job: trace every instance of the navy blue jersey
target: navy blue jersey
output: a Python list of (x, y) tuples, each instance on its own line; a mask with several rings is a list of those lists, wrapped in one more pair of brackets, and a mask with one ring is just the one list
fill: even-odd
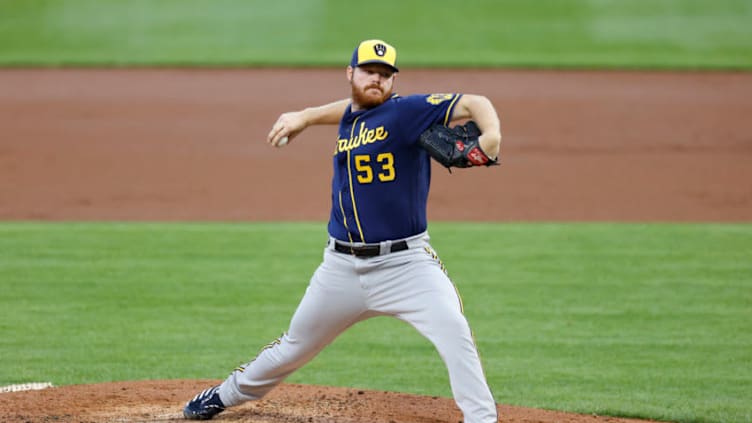
[(431, 94), (402, 97), (395, 95), (384, 103), (374, 108), (355, 112), (348, 106), (340, 123), (337, 142), (333, 158), (332, 205), (328, 230), (331, 236), (344, 241), (370, 243), (404, 238), (421, 233), (427, 229), (426, 208), (431, 176), (430, 156), (418, 143), (419, 135), (434, 123), (448, 124), (455, 104), (462, 95), (456, 94)]

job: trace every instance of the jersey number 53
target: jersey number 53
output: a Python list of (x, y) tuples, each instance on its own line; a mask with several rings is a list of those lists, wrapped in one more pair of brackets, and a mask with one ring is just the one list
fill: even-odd
[(357, 179), (360, 184), (368, 184), (374, 182), (374, 168), (379, 182), (386, 182), (393, 181), (396, 177), (394, 165), (394, 155), (390, 152), (377, 154), (374, 160), (371, 155), (360, 154), (354, 156), (354, 162), (357, 173)]

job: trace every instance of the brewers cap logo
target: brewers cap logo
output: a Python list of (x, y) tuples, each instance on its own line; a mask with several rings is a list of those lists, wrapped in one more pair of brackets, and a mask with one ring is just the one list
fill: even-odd
[(364, 41), (359, 44), (354, 51), (351, 59), (350, 66), (355, 67), (367, 64), (379, 63), (391, 67), (396, 73), (400, 70), (395, 66), (397, 53), (395, 48), (382, 40), (374, 39)]

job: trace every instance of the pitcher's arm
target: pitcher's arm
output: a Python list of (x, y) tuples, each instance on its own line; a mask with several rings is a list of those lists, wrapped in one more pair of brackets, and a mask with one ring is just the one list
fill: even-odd
[(350, 103), (350, 99), (342, 99), (334, 102), (319, 106), (309, 107), (299, 111), (289, 112), (281, 114), (271, 129), (267, 137), (267, 142), (272, 145), (277, 146), (282, 138), (287, 137), (290, 141), (310, 125), (338, 124), (342, 117), (346, 108)]

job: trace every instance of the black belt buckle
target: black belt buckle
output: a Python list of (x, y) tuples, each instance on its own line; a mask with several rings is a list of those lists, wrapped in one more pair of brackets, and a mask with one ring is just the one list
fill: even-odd
[[(348, 246), (337, 241), (335, 241), (334, 249), (338, 252), (352, 255), (358, 257), (375, 257), (381, 255), (381, 249), (379, 245), (349, 246)], [(396, 252), (406, 250), (409, 248), (406, 241), (402, 240), (394, 243), (391, 245), (390, 252)]]
[(380, 246), (376, 245), (377, 246), (366, 246), (350, 247), (344, 246), (349, 250), (351, 254), (357, 257), (374, 257), (380, 255)]

